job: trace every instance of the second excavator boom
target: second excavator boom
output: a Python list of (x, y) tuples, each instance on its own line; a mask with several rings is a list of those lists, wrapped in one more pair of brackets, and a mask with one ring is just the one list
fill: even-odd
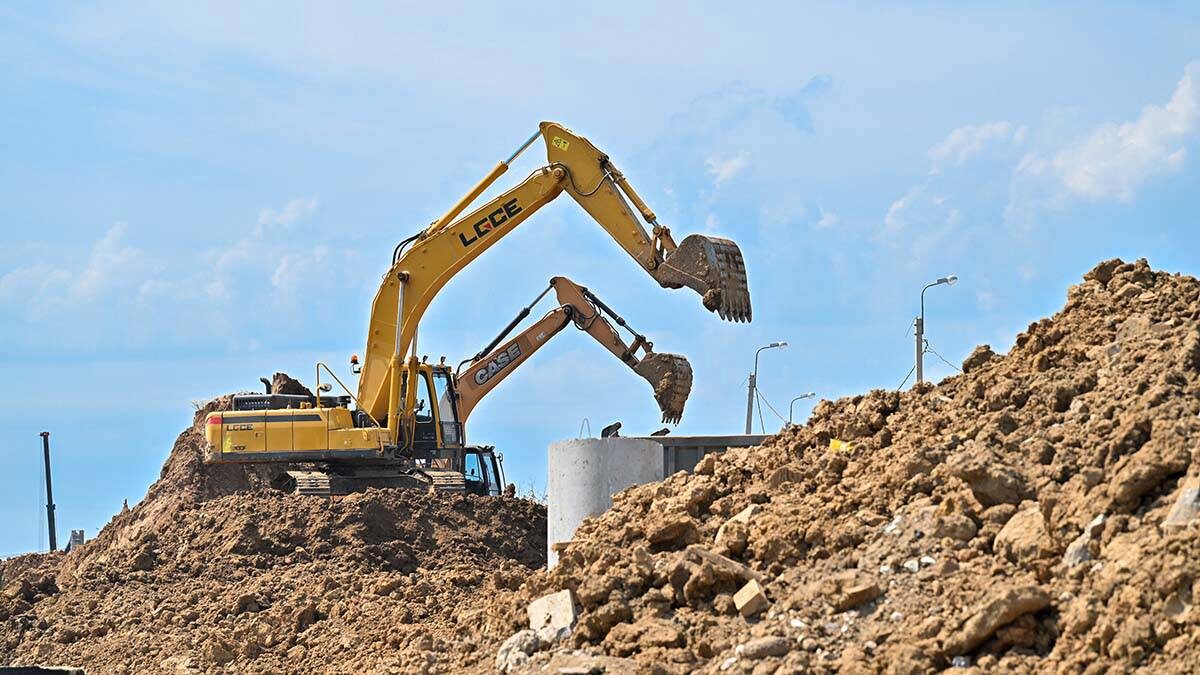
[[(642, 335), (632, 330), (624, 320), (587, 289), (564, 277), (554, 277), (547, 288), (510, 323), (491, 343), (472, 358), (460, 365), (455, 388), (458, 393), (460, 422), (465, 424), (473, 408), (503, 380), (570, 323), (587, 333), (650, 384), (660, 408), (664, 423), (679, 423), (692, 383), (692, 369), (686, 358), (673, 354), (654, 352), (652, 343)], [(504, 341), (511, 332), (552, 289), (560, 305), (513, 338)], [(609, 320), (633, 334), (632, 344), (625, 342)]]

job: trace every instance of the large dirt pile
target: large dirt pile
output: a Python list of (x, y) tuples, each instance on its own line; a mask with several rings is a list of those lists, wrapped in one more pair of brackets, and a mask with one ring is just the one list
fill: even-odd
[[(538, 672), (548, 663), (586, 667), (604, 654), (610, 669), (682, 672), (921, 672), (955, 666), (990, 672), (1103, 672), (1145, 668), (1147, 672), (1194, 672), (1200, 657), (1200, 531), (1195, 514), (1200, 463), (1200, 282), (1116, 260), (1102, 263), (1071, 289), (1063, 311), (1029, 326), (1006, 357), (981, 346), (965, 361), (962, 374), (908, 393), (880, 391), (819, 405), (807, 426), (788, 430), (761, 447), (706, 458), (695, 473), (623, 491), (609, 512), (584, 524), (554, 570), (534, 576), (518, 595), (499, 599), (491, 613), (515, 630), (523, 626), (528, 601), (547, 593), (571, 588), (579, 606), (579, 621), (566, 641), (539, 652), (537, 639), (513, 638), (505, 652), (534, 652), (511, 660), (512, 672)], [(739, 611), (733, 595), (754, 580), (762, 586), (766, 601)]]
[(179, 436), (159, 478), (139, 505), (114, 517), (95, 539), (69, 554), (21, 556), (0, 566), (0, 664), (66, 664), (85, 667), (89, 673), (310, 672), (453, 672), (492, 657), (486, 648), (504, 635), (499, 627), (490, 631), (483, 618), (484, 599), (516, 589), (534, 569), (545, 565), (545, 508), (531, 501), (506, 497), (486, 498), (409, 490), (375, 490), (335, 500), (282, 494), (268, 487), (279, 470), (253, 470), (238, 466), (209, 467), (200, 463), (204, 413), (228, 406), (227, 396), (198, 411), (194, 425)]

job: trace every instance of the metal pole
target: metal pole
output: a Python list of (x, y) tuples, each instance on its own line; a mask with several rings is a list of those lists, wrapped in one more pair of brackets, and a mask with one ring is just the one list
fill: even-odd
[(55, 506), (53, 501), (50, 457), (49, 440), (50, 433), (43, 430), (40, 434), (43, 444), (44, 462), (47, 502), (46, 506), (48, 523), (49, 537), (49, 550), (54, 552), (57, 548), (56, 542), (55, 521)]
[(914, 386), (919, 385), (923, 380), (923, 317), (916, 317), (915, 346), (916, 362), (915, 366), (916, 378)]
[(756, 383), (756, 372), (749, 375), (748, 388), (748, 394), (746, 415), (745, 428), (745, 434), (750, 435), (752, 432), (752, 417), (754, 402)]

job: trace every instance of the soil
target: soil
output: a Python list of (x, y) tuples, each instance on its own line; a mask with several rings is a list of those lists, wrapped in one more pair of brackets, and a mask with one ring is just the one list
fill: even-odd
[(553, 570), (535, 575), (515, 596), (498, 598), (490, 613), (522, 629), (526, 604), (544, 594), (570, 588), (578, 605), (578, 622), (569, 636), (502, 664), (511, 672), (541, 672), (547, 665), (587, 668), (604, 662), (609, 671), (749, 673), (921, 673), (953, 667), (964, 672), (1193, 672), (1200, 657), (1200, 418), (1200, 284), (1194, 278), (1152, 271), (1146, 262), (1104, 261), (1069, 290), (1064, 310), (1029, 326), (1006, 356), (981, 345), (963, 362), (963, 374), (905, 392), (881, 391), (819, 404), (807, 425), (786, 430), (761, 446), (705, 458), (694, 473), (620, 492), (610, 511), (583, 524)]
[[(221, 397), (197, 412), (194, 425), (179, 436), (158, 480), (134, 509), (117, 514), (95, 539), (69, 553), (31, 554), (0, 564), (0, 664), (55, 664), (82, 667), (89, 673), (454, 672), (493, 657), (478, 645), (489, 633), (483, 613), (484, 600), (496, 593), (511, 593), (534, 569), (545, 566), (546, 511), (540, 503), (509, 497), (481, 497), (403, 489), (377, 490), (335, 499), (285, 494), (269, 487), (281, 471), (234, 465), (208, 466), (201, 463), (203, 416), (229, 406), (230, 397)], [(290, 387), (277, 376), (274, 388)]]
[[(920, 673), (952, 668), (957, 672), (1192, 672), (1200, 653), (1200, 281), (1149, 269), (1146, 261), (1101, 263), (1070, 289), (1062, 312), (1029, 325), (1006, 356), (981, 345), (962, 363), (962, 374), (904, 392), (878, 391), (819, 404), (808, 424), (786, 430), (763, 445), (704, 458), (694, 472), (618, 493), (611, 511), (584, 522), (551, 571), (544, 571), (545, 510), (528, 501), (377, 490), (335, 501), (271, 492), (272, 475), (200, 466), (198, 429), (185, 431), (147, 498), (76, 552), (14, 559), (0, 567), (0, 662), (81, 664), (95, 672), (330, 672), (691, 673)], [(527, 631), (531, 601), (569, 589), (578, 617), (570, 630)]]

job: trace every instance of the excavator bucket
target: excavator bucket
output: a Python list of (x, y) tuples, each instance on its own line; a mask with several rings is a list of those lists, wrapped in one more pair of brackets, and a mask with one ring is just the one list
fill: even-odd
[(704, 306), (711, 311), (715, 311), (722, 319), (739, 322), (751, 322), (752, 314), (745, 265), (739, 246), (731, 240), (700, 235), (688, 235), (654, 273), (657, 281), (670, 288), (688, 287), (701, 294)]
[(685, 357), (666, 353), (649, 353), (633, 369), (650, 383), (654, 390), (655, 398), (662, 412), (662, 420), (666, 423), (678, 423), (681, 419), (684, 407), (692, 386), (692, 368)]

